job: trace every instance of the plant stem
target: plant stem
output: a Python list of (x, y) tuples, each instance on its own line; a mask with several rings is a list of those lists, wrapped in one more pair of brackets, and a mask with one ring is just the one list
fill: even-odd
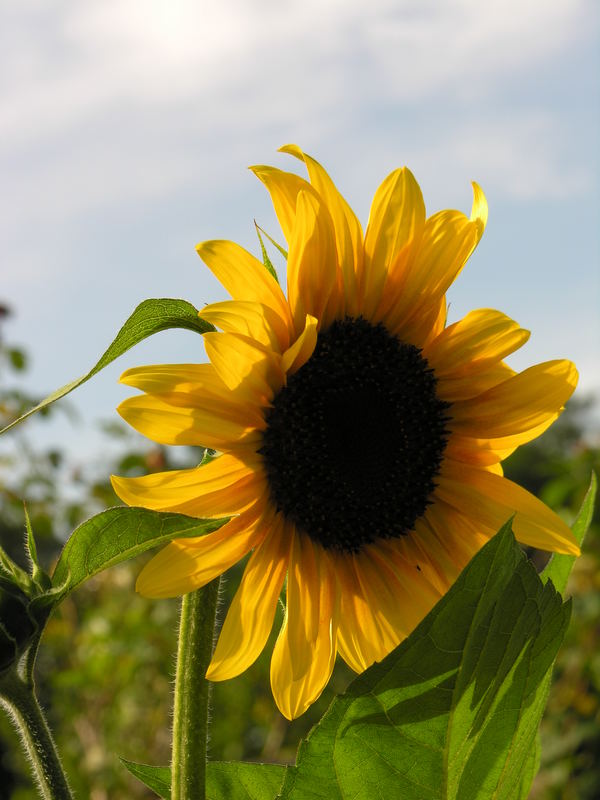
[(3, 675), (0, 684), (0, 702), (6, 710), (19, 734), (39, 790), (40, 796), (44, 800), (73, 800), (73, 796), (61, 764), (55, 744), (46, 720), (35, 695), (33, 682), (23, 680), (14, 670)]
[(215, 619), (220, 579), (216, 579), (201, 589), (183, 596), (182, 600), (175, 687), (172, 758), (171, 800), (205, 800), (205, 789), (208, 723), (209, 683), (204, 677), (212, 655)]

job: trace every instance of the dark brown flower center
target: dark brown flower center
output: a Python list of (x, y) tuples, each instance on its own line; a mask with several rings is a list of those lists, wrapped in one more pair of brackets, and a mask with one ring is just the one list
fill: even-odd
[(325, 548), (354, 553), (375, 539), (405, 536), (426, 509), (434, 488), (447, 440), (448, 405), (436, 396), (436, 379), (421, 351), (391, 335), (382, 324), (373, 325), (362, 318), (348, 318), (334, 323), (319, 334), (314, 354), (277, 394), (265, 415), (267, 426), (260, 451), (264, 456), (272, 504), (300, 529)]

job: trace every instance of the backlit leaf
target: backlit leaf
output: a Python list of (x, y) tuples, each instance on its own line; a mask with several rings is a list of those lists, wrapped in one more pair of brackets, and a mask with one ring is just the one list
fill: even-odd
[(172, 328), (181, 328), (200, 333), (214, 330), (213, 326), (198, 317), (198, 310), (190, 303), (184, 300), (163, 298), (164, 299), (149, 299), (142, 302), (124, 324), (111, 344), (91, 370), (84, 375), (52, 393), (33, 408), (1, 430), (0, 434), (5, 432), (31, 415), (46, 408), (52, 403), (68, 394), (91, 378), (101, 370), (132, 347), (155, 333)]

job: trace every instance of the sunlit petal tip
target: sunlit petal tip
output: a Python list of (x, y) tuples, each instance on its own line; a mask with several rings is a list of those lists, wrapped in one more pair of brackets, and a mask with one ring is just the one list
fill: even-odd
[(298, 145), (294, 144), (287, 144), (278, 148), (278, 152), (285, 153), (293, 156), (303, 161), (304, 154), (302, 150)]
[(479, 184), (472, 180), (471, 184), (473, 189), (473, 201), (470, 218), (472, 222), (476, 222), (478, 226), (478, 241), (481, 237), (487, 224), (488, 214), (488, 204), (484, 193)]
[(575, 389), (577, 385), (579, 377), (579, 373), (574, 363), (569, 360), (564, 360), (567, 370), (567, 374), (565, 377), (567, 383)]
[[(131, 368), (126, 370), (120, 375), (119, 379), (119, 383), (126, 385), (130, 385), (129, 382), (133, 374), (137, 372), (137, 368)], [(118, 407), (117, 410), (118, 412)]]
[(195, 250), (202, 259), (202, 255), (205, 250), (209, 248), (212, 243), (212, 240), (203, 240), (195, 245)]

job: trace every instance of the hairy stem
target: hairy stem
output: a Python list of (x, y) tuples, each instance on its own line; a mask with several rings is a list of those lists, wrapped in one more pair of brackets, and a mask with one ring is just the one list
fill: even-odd
[(172, 759), (172, 777), (171, 794), (172, 800), (205, 800), (205, 789), (208, 727), (209, 683), (204, 677), (212, 655), (215, 618), (219, 586), (219, 578), (201, 589), (186, 595), (182, 599), (175, 687)]
[(55, 744), (46, 720), (35, 695), (33, 681), (24, 680), (14, 671), (10, 671), (0, 678), (0, 702), (7, 712), (19, 735), (39, 790), (40, 796), (44, 800), (72, 800), (73, 796), (61, 764)]

